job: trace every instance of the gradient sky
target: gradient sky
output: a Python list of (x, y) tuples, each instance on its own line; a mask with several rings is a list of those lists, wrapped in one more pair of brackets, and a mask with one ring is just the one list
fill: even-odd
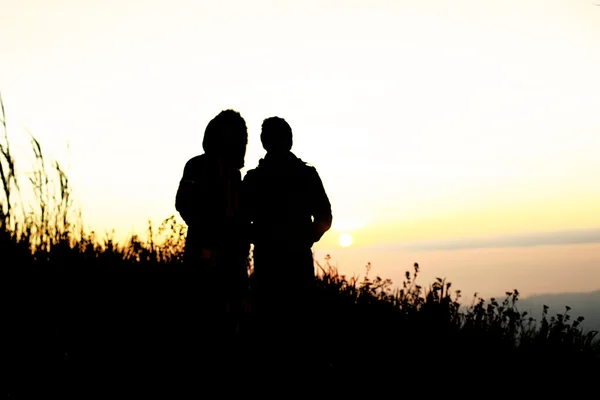
[[(120, 238), (145, 229), (148, 218), (157, 222), (175, 213), (173, 200), (185, 161), (201, 152), (202, 135), (207, 122), (224, 108), (239, 110), (250, 128), (246, 168), (255, 166), (264, 153), (259, 140), (261, 120), (276, 115), (285, 118), (294, 129), (294, 153), (317, 167), (333, 205), (334, 227), (315, 248), (318, 258), (329, 252), (345, 271), (360, 271), (369, 260), (382, 275), (398, 280), (414, 261), (421, 262), (425, 276), (455, 276), (464, 290), (498, 294), (517, 286), (523, 292), (582, 291), (600, 288), (600, 8), (591, 0), (470, 0), (260, 1), (106, 0), (99, 2), (75, 0), (0, 0), (0, 90), (5, 102), (11, 138), (24, 179), (31, 159), (27, 130), (39, 139), (48, 156), (69, 166), (69, 175), (86, 224), (99, 231), (115, 229)], [(336, 237), (345, 230), (354, 236), (354, 246), (342, 249)]]

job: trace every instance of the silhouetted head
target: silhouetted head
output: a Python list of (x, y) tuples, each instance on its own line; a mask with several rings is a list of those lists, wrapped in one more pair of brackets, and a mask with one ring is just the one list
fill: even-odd
[(290, 126), (284, 119), (277, 117), (271, 117), (264, 120), (262, 124), (261, 137), (261, 141), (264, 149), (268, 152), (283, 152), (291, 150), (293, 142), (292, 137), (292, 131)]
[(247, 127), (245, 122), (240, 113), (231, 109), (220, 112), (216, 117), (211, 120), (207, 126), (205, 131), (202, 145), (205, 153), (215, 155), (233, 164), (236, 168), (241, 169), (244, 165), (244, 161), (248, 139)]

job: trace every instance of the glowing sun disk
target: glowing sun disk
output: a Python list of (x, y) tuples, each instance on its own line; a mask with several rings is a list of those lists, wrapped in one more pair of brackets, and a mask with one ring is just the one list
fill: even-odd
[(346, 233), (341, 233), (338, 239), (339, 243), (342, 247), (347, 247), (351, 245), (353, 241), (352, 237), (350, 234)]

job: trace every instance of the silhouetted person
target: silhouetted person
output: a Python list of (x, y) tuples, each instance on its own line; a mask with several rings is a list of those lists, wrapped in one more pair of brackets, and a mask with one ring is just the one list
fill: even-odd
[[(199, 306), (199, 310), (191, 309), (191, 315), (183, 316), (190, 319), (190, 325), (194, 325), (193, 321), (198, 318), (204, 327), (192, 331), (205, 336), (212, 334), (218, 339), (225, 333), (231, 333), (231, 328), (226, 332), (218, 331), (233, 322), (230, 318), (223, 320), (228, 308), (227, 315), (239, 317), (241, 310), (241, 304), (248, 288), (247, 262), (250, 245), (240, 216), (239, 201), (241, 182), (240, 170), (243, 166), (247, 143), (247, 129), (245, 121), (236, 110), (224, 110), (208, 123), (204, 134), (203, 143), (204, 154), (194, 157), (186, 163), (176, 196), (176, 208), (188, 227), (184, 257), (184, 270), (191, 274), (185, 286), (193, 297), (190, 303)], [(189, 338), (200, 342), (200, 338)]]
[(275, 330), (280, 329), (281, 335), (298, 334), (306, 327), (306, 318), (310, 312), (311, 296), (315, 282), (314, 265), (312, 247), (330, 227), (332, 222), (331, 205), (316, 168), (307, 164), (292, 153), (292, 129), (283, 118), (273, 117), (264, 120), (262, 125), (261, 142), (267, 153), (256, 168), (247, 172), (243, 182), (243, 207), (250, 224), (250, 238), (254, 245), (253, 255), (254, 265), (252, 288), (255, 311), (264, 335), (278, 335)]

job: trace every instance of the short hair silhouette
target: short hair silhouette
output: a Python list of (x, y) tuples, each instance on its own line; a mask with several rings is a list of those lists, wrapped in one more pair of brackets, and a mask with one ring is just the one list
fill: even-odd
[(248, 138), (247, 127), (245, 121), (238, 111), (230, 109), (222, 111), (208, 123), (205, 131), (202, 145), (205, 153), (219, 155), (231, 160), (241, 169), (244, 165), (244, 160)]
[(292, 131), (290, 126), (283, 118), (277, 117), (270, 117), (263, 121), (261, 129), (261, 140), (263, 147), (267, 152), (272, 151), (287, 151), (291, 150), (293, 142), (292, 137)]

